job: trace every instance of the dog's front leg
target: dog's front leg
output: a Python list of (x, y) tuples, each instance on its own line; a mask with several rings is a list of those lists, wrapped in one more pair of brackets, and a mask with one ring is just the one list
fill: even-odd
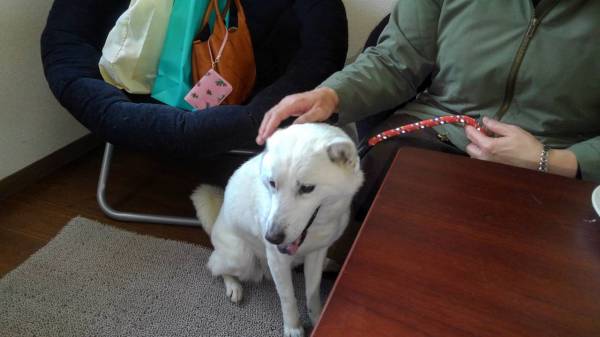
[(300, 337), (304, 336), (303, 328), (300, 323), (297, 302), (294, 293), (291, 271), (292, 257), (280, 253), (274, 248), (269, 247), (267, 250), (267, 261), (280, 299), (284, 324), (284, 337)]
[(304, 262), (305, 285), (308, 311), (309, 316), (313, 325), (315, 325), (320, 315), (322, 308), (320, 293), (320, 287), (324, 263), (327, 252), (327, 248), (318, 250), (307, 255)]

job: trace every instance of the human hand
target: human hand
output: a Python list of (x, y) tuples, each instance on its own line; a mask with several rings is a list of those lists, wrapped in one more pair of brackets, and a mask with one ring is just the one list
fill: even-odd
[(466, 146), (467, 153), (473, 158), (516, 166), (529, 169), (537, 169), (539, 163), (540, 155), (543, 149), (543, 144), (539, 141), (530, 133), (517, 126), (504, 123), (484, 117), (483, 120), (483, 126), (498, 137), (490, 137), (470, 126), (465, 126), (465, 131), (467, 138), (472, 142)]
[(292, 116), (298, 117), (293, 124), (324, 121), (328, 119), (333, 113), (337, 107), (339, 99), (334, 90), (326, 87), (322, 87), (314, 90), (287, 96), (265, 114), (260, 126), (258, 135), (255, 142), (260, 145), (264, 144), (267, 138), (271, 136), (280, 124), (284, 120)]
[[(465, 134), (472, 143), (468, 144), (466, 148), (467, 153), (473, 158), (501, 163), (531, 169), (537, 169), (539, 164), (540, 156), (543, 149), (543, 144), (537, 140), (534, 136), (521, 128), (514, 125), (507, 124), (484, 117), (483, 122), (484, 127), (488, 130), (494, 133), (497, 137), (490, 137), (470, 126), (465, 126)], [(548, 172), (569, 177), (575, 177), (577, 173), (578, 165), (577, 159), (574, 153), (567, 149), (553, 149), (548, 152)]]

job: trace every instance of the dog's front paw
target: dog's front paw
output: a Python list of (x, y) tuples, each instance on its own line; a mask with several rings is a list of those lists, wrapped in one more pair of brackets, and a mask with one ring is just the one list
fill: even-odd
[(304, 331), (302, 327), (292, 327), (284, 326), (284, 337), (303, 337), (304, 335)]
[(320, 309), (316, 309), (310, 310), (309, 308), (308, 312), (309, 318), (311, 322), (312, 325), (315, 326), (319, 319), (321, 310)]
[(242, 286), (238, 280), (230, 276), (224, 276), (224, 281), (226, 290), (226, 294), (233, 303), (238, 303), (242, 300), (243, 294), (243, 290)]

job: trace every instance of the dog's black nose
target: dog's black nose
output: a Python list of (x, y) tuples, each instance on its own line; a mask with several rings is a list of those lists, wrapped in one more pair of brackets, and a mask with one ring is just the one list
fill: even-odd
[(276, 245), (281, 244), (284, 240), (285, 238), (285, 234), (281, 231), (275, 231), (269, 230), (265, 236), (265, 239), (269, 242)]

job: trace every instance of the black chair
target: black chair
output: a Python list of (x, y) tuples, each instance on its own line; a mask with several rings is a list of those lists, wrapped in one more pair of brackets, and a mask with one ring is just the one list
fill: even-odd
[(151, 153), (186, 158), (195, 158), (231, 152), (249, 154), (257, 150), (254, 141), (259, 124), (265, 112), (288, 94), (312, 89), (334, 72), (343, 67), (347, 51), (347, 20), (341, 0), (276, 0), (242, 1), (252, 37), (257, 68), (257, 82), (251, 99), (243, 105), (214, 107), (197, 113), (192, 113), (158, 103), (148, 96), (129, 95), (102, 81), (98, 68), (98, 63), (106, 36), (118, 17), (130, 5), (128, 0), (55, 0), (49, 15), (46, 27), (41, 38), (42, 62), (49, 86), (58, 101), (82, 124), (107, 142), (98, 187), (98, 200), (101, 208), (109, 216), (120, 220), (175, 224), (195, 226), (200, 225), (196, 219), (148, 214), (128, 213), (115, 210), (106, 201), (105, 192), (114, 145)]

